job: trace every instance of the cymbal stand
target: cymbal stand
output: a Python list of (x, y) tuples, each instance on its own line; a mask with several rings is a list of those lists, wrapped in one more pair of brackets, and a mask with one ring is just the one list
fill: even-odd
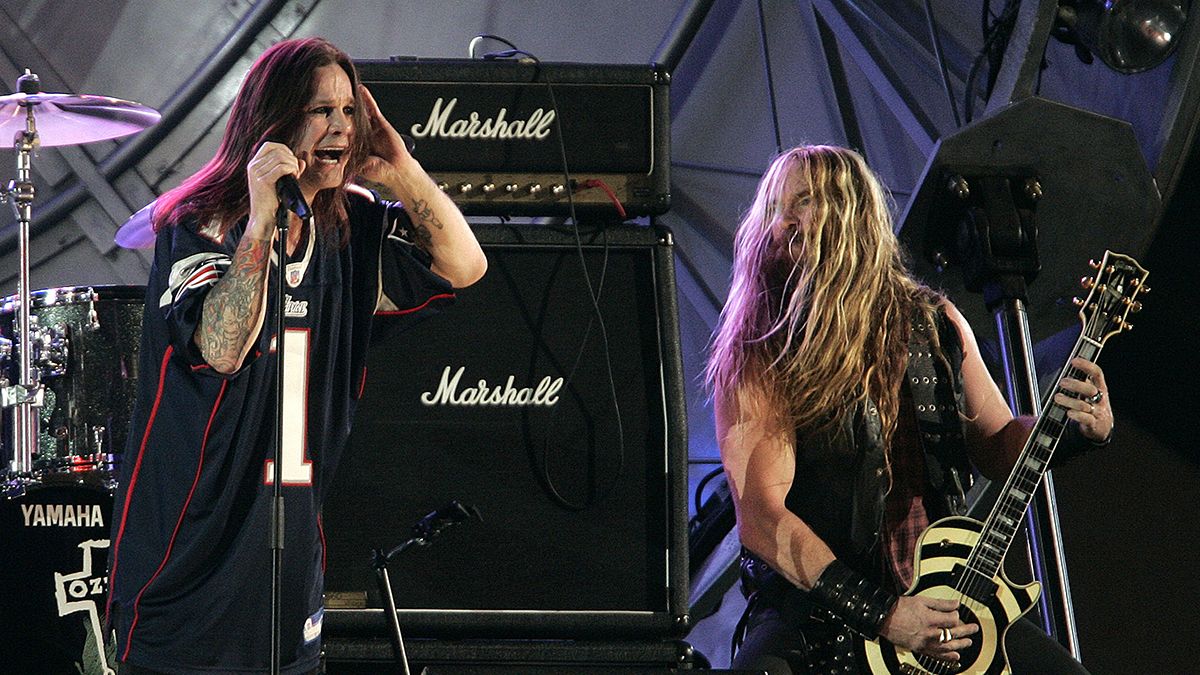
[[(32, 351), (35, 341), (30, 332), (30, 221), (35, 192), (31, 176), (32, 156), (39, 145), (33, 103), (26, 107), (26, 129), (15, 133), (13, 145), (17, 152), (17, 176), (0, 195), (0, 200), (8, 200), (12, 204), (18, 223), (19, 279), (18, 291), (17, 330), (13, 337), (18, 355), (19, 372), (17, 384), (4, 387), (0, 392), (0, 404), (5, 408), (13, 407), (13, 454), (10, 479), (6, 481), (5, 490), (11, 496), (22, 494), (25, 486), (32, 478), (32, 458), (38, 436), (38, 418), (34, 410), (42, 406), (43, 390), (32, 364)], [(38, 77), (28, 71), (17, 80), (19, 92), (36, 95), (40, 88)]]

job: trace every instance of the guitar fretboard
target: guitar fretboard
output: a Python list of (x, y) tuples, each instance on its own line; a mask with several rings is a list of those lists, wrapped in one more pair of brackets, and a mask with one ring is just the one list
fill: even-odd
[[(982, 531), (978, 542), (967, 561), (967, 577), (977, 574), (984, 579), (992, 579), (998, 571), (1044, 475), (1048, 469), (1052, 455), (1064, 432), (1068, 421), (1067, 408), (1054, 402), (1053, 393), (1062, 392), (1072, 397), (1076, 395), (1063, 389), (1057, 385), (1047, 401), (1047, 406), (1036, 423)], [(1081, 334), (1068, 360), (1078, 356), (1093, 363), (1098, 358), (1102, 344)], [(1068, 365), (1060, 377), (1078, 377), (1080, 373)], [(964, 589), (971, 585), (971, 579), (964, 579)]]

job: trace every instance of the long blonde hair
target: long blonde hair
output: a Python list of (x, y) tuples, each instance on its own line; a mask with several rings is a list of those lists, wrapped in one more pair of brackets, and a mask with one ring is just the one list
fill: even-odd
[[(832, 146), (799, 146), (777, 156), (761, 180), (753, 203), (739, 224), (735, 238), (732, 284), (712, 343), (706, 378), (716, 397), (725, 401), (745, 387), (763, 394), (774, 422), (811, 431), (831, 426), (854, 405), (869, 399), (878, 405), (887, 443), (895, 429), (912, 321), (918, 315), (933, 327), (939, 296), (915, 280), (906, 269), (892, 225), (887, 194), (858, 152)], [(794, 189), (801, 180), (808, 191)], [(936, 345), (937, 331), (929, 331)]]

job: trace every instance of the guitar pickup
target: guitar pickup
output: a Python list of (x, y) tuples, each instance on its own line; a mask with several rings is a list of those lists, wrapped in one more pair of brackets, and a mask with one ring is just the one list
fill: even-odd
[[(965, 594), (980, 602), (986, 603), (996, 596), (1000, 587), (991, 577), (987, 577), (978, 571), (968, 570), (963, 563), (956, 563), (951, 572), (951, 579), (947, 585), (960, 589), (969, 588), (970, 592), (963, 591)], [(968, 574), (970, 578), (968, 583), (960, 583)]]

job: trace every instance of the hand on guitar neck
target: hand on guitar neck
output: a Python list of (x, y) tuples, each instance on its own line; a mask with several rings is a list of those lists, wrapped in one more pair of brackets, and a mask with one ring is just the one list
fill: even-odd
[(1078, 377), (1063, 377), (1059, 383), (1061, 389), (1078, 395), (1072, 397), (1061, 391), (1054, 395), (1054, 402), (1065, 408), (1067, 417), (1078, 424), (1080, 433), (1086, 438), (1095, 443), (1102, 443), (1110, 437), (1113, 429), (1113, 417), (1103, 372), (1097, 364), (1080, 357), (1075, 357), (1070, 361), (1068, 371), (1073, 370)]

